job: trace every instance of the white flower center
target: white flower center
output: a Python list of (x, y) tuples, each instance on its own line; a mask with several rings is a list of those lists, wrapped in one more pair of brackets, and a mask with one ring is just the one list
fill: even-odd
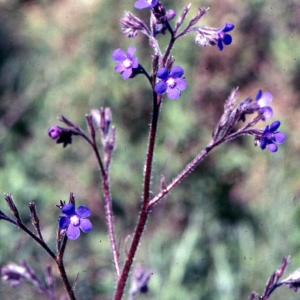
[(175, 79), (171, 77), (171, 79), (170, 77), (167, 81), (167, 85), (171, 87), (171, 88), (175, 86), (176, 84)]
[(74, 225), (79, 225), (80, 221), (80, 218), (76, 215), (72, 215), (74, 216), (70, 217), (70, 222)]
[(124, 67), (127, 68), (131, 68), (132, 64), (132, 61), (131, 60), (127, 58), (127, 60), (126, 58), (123, 62)]

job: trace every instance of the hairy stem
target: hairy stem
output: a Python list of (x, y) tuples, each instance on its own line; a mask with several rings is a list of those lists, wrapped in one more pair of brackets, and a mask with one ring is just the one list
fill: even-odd
[(20, 227), (20, 228), (25, 232), (32, 238), (40, 245), (44, 248), (47, 253), (55, 260), (56, 257), (54, 253), (48, 246), (45, 242), (38, 237), (31, 231), (27, 228), (21, 220), (22, 219), (18, 219), (16, 222), (16, 226)]
[(120, 268), (119, 255), (116, 244), (115, 232), (114, 227), (113, 218), (112, 205), (112, 201), (110, 193), (109, 174), (109, 168), (104, 166), (103, 162), (100, 155), (97, 145), (96, 139), (94, 134), (91, 135), (92, 140), (87, 136), (82, 129), (76, 126), (76, 133), (84, 138), (91, 146), (95, 154), (100, 171), (105, 202), (105, 213), (107, 222), (109, 238), (112, 252), (114, 265), (116, 274), (117, 280), (119, 279), (121, 273)]
[(107, 222), (109, 238), (112, 252), (114, 265), (116, 274), (117, 280), (120, 278), (121, 270), (120, 271), (119, 253), (117, 249), (115, 234), (113, 219), (112, 204), (112, 202), (110, 192), (110, 186), (109, 182), (108, 169), (105, 170), (95, 141), (93, 141), (92, 146), (97, 159), (98, 164), (100, 169), (102, 180), (103, 192), (105, 200), (105, 213)]
[[(65, 270), (64, 267), (62, 259), (63, 253), (65, 251), (60, 251), (60, 255), (59, 253), (57, 257), (54, 253), (48, 246), (45, 242), (38, 237), (27, 228), (20, 219), (16, 221), (17, 225), (46, 250), (47, 253), (54, 259), (57, 264), (62, 280), (71, 300), (76, 300), (75, 296), (70, 284), (69, 283), (67, 275)], [(66, 240), (65, 238), (65, 243), (66, 243), (67, 238)], [(64, 244), (63, 250), (65, 248)]]
[(217, 141), (211, 141), (208, 146), (195, 157), (176, 177), (170, 184), (166, 187), (157, 195), (149, 201), (148, 209), (149, 209), (159, 202), (165, 196), (176, 186), (181, 182), (181, 180), (185, 178), (188, 174), (192, 172), (197, 165), (207, 156), (209, 152), (217, 146), (225, 142), (229, 141), (242, 135), (249, 134), (248, 130), (246, 125), (245, 127), (237, 131), (232, 134), (228, 135)]
[(153, 158), (154, 154), (155, 142), (157, 130), (158, 118), (159, 118), (160, 100), (157, 95), (157, 94), (153, 92), (153, 110), (152, 119), (150, 127), (148, 147), (144, 169), (144, 179), (143, 198), (143, 202), (137, 226), (135, 230), (134, 235), (129, 252), (128, 252), (121, 276), (118, 283), (114, 300), (121, 300), (124, 293), (124, 291), (129, 274), (136, 252), (142, 236), (149, 213), (148, 203), (149, 203), (150, 188), (152, 169)]
[[(63, 262), (63, 256), (59, 254), (55, 260), (57, 264), (59, 271), (65, 287), (71, 300), (76, 300), (76, 298), (72, 287), (69, 282), (65, 269)], [(62, 253), (61, 251), (60, 253)]]

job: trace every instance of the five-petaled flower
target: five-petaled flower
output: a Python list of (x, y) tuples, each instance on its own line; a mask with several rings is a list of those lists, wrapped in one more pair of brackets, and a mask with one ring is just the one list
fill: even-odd
[(66, 215), (60, 217), (59, 221), (59, 225), (60, 229), (66, 229), (66, 234), (69, 239), (73, 240), (77, 239), (80, 235), (80, 228), (84, 233), (88, 232), (92, 230), (92, 226), (91, 222), (87, 219), (86, 218), (90, 216), (90, 211), (88, 207), (83, 206), (79, 206), (75, 212), (75, 206), (72, 204), (67, 204), (62, 207), (62, 213)]
[(139, 63), (137, 58), (133, 57), (134, 54), (136, 50), (137, 49), (133, 46), (129, 47), (126, 54), (123, 49), (117, 49), (113, 52), (112, 57), (114, 61), (118, 63), (114, 70), (122, 74), (122, 78), (125, 80), (129, 78), (133, 73), (133, 69), (139, 68), (138, 67)]
[(55, 125), (48, 129), (48, 135), (49, 135), (51, 139), (56, 140), (56, 144), (63, 143), (63, 147), (66, 147), (67, 145), (72, 143), (72, 137), (73, 133), (71, 130), (57, 126)]
[(263, 132), (260, 141), (260, 146), (263, 151), (267, 146), (270, 152), (275, 152), (278, 150), (278, 146), (275, 144), (281, 144), (285, 142), (286, 138), (285, 134), (276, 130), (280, 127), (280, 121), (274, 121), (270, 126), (268, 125)]
[(268, 105), (272, 102), (273, 98), (272, 94), (269, 92), (264, 92), (263, 94), (261, 90), (259, 90), (257, 94), (256, 99), (257, 103), (260, 108), (259, 109), (260, 112), (263, 112), (263, 115), (262, 120), (264, 121), (267, 119), (271, 118), (273, 115), (273, 111), (271, 107)]
[(138, 9), (152, 8), (156, 6), (158, 4), (158, 0), (137, 0), (134, 5), (135, 8)]
[(158, 70), (157, 75), (157, 77), (162, 80), (156, 84), (155, 87), (155, 92), (160, 95), (165, 93), (166, 92), (167, 92), (167, 96), (171, 99), (176, 99), (181, 96), (181, 91), (185, 90), (186, 88), (186, 82), (184, 77), (182, 77), (184, 73), (184, 69), (179, 66), (175, 66), (171, 68), (170, 73), (169, 73), (167, 68), (162, 68)]

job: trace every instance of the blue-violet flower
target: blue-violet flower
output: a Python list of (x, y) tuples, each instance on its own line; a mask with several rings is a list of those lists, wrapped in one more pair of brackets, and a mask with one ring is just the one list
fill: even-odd
[(156, 6), (158, 4), (158, 0), (137, 0), (134, 5), (135, 8), (138, 9), (152, 8)]
[(85, 219), (90, 216), (90, 211), (88, 207), (83, 206), (79, 206), (75, 212), (75, 206), (72, 204), (67, 204), (62, 207), (62, 213), (66, 215), (65, 216), (61, 216), (59, 220), (59, 225), (60, 229), (66, 229), (66, 234), (69, 239), (73, 240), (77, 239), (80, 235), (80, 232), (79, 227), (84, 233), (88, 232), (92, 229), (92, 225), (90, 221), (91, 220)]
[(232, 43), (232, 39), (231, 35), (226, 32), (228, 32), (234, 29), (234, 25), (229, 23), (225, 23), (225, 24), (221, 29), (219, 28), (215, 28), (203, 26), (193, 28), (192, 27), (190, 31), (197, 31), (198, 33), (196, 36), (195, 40), (196, 44), (197, 44), (204, 47), (210, 45), (215, 46), (213, 45), (217, 45), (220, 51), (222, 51), (224, 46), (222, 45), (229, 45)]
[(226, 32), (228, 32), (234, 29), (234, 25), (229, 23), (225, 23), (225, 24), (222, 29), (219, 30), (218, 35), (218, 39), (217, 44), (220, 51), (224, 50), (223, 49), (223, 44), (226, 45), (230, 45), (232, 42), (232, 37)]
[(156, 84), (155, 87), (155, 92), (160, 95), (165, 93), (166, 92), (167, 92), (167, 96), (171, 99), (176, 99), (181, 96), (181, 91), (185, 90), (186, 88), (186, 82), (184, 77), (182, 77), (184, 73), (184, 69), (179, 66), (175, 66), (171, 68), (170, 73), (169, 73), (167, 68), (162, 68), (158, 70), (157, 75), (157, 77), (162, 80)]
[(117, 49), (113, 52), (112, 57), (114, 61), (118, 63), (114, 70), (122, 74), (122, 78), (125, 80), (129, 78), (132, 74), (133, 73), (133, 69), (138, 68), (139, 63), (137, 58), (133, 57), (134, 54), (136, 50), (137, 49), (133, 46), (129, 47), (126, 54), (123, 49)]
[(267, 146), (270, 152), (275, 152), (278, 150), (278, 146), (275, 144), (281, 144), (285, 142), (286, 138), (285, 134), (276, 130), (280, 127), (280, 121), (275, 121), (269, 126), (270, 125), (267, 126), (262, 134), (260, 142), (260, 146), (263, 151)]
[(273, 115), (273, 111), (271, 107), (268, 105), (272, 102), (273, 98), (272, 94), (269, 92), (264, 92), (263, 94), (261, 90), (259, 90), (256, 97), (257, 104), (258, 104), (260, 108), (259, 110), (264, 113), (263, 114), (262, 120), (264, 121), (267, 119), (271, 118)]

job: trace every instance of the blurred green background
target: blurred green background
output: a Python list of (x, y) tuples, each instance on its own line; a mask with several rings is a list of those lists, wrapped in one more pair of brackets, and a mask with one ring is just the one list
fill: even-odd
[[(287, 140), (275, 154), (255, 148), (250, 136), (223, 145), (209, 155), (202, 164), (153, 210), (135, 261), (154, 271), (149, 284), (149, 293), (138, 299), (196, 299), (217, 300), (247, 299), (253, 289), (262, 294), (265, 283), (273, 271), (279, 267), (283, 256), (291, 255), (292, 259), (286, 275), (300, 267), (299, 125), (300, 127), (300, 4), (298, 0), (213, 0), (189, 1), (192, 5), (190, 18), (197, 12), (197, 6), (210, 6), (210, 12), (198, 24), (221, 28), (225, 22), (234, 23), (233, 43), (220, 52), (217, 47), (198, 48), (191, 34), (179, 41), (173, 52), (177, 63), (184, 68), (188, 87), (177, 101), (164, 100), (161, 114), (152, 181), (153, 194), (159, 191), (160, 176), (164, 175), (168, 183), (209, 142), (212, 131), (221, 115), (225, 99), (234, 87), (240, 86), (240, 100), (255, 96), (259, 88), (273, 93), (274, 118), (282, 121), (281, 130), (287, 134)], [(149, 70), (152, 52), (145, 37), (140, 34), (134, 39), (123, 38), (118, 21), (125, 11), (131, 11), (148, 22), (149, 11), (136, 11), (133, 7), (134, 1), (98, 0), (66, 0), (52, 1), (0, 0), (0, 191), (12, 194), (25, 222), (30, 225), (28, 202), (33, 200), (37, 206), (45, 239), (54, 248), (59, 211), (55, 206), (61, 200), (68, 200), (70, 190), (75, 193), (77, 204), (90, 206), (94, 231), (81, 235), (79, 240), (69, 242), (65, 259), (67, 270), (72, 280), (79, 272), (79, 278), (76, 288), (78, 299), (111, 299), (115, 285), (113, 268), (106, 228), (99, 174), (91, 149), (80, 138), (75, 138), (73, 144), (65, 149), (53, 142), (47, 135), (47, 129), (58, 122), (57, 117), (62, 114), (85, 128), (84, 115), (94, 108), (111, 106), (113, 114), (113, 123), (117, 128), (117, 147), (111, 169), (111, 180), (117, 238), (122, 261), (138, 216), (141, 195), (143, 167), (151, 109), (151, 93), (145, 77), (140, 76), (124, 82), (115, 71), (111, 54), (114, 49), (134, 45), (140, 62)], [(64, 293), (57, 271), (50, 258), (20, 230), (2, 221), (0, 233), (0, 257), (1, 267), (7, 263), (26, 260), (41, 277), (45, 264), (51, 264), (57, 280), (56, 285), (59, 293)], [(27, 283), (13, 289), (1, 281), (0, 299), (45, 299)], [(298, 299), (299, 295), (285, 286), (274, 293), (273, 299)], [(163, 1), (167, 8), (175, 8), (179, 14), (186, 1)], [(159, 41), (165, 46), (168, 35), (159, 37)], [(0, 208), (9, 214), (4, 199)]]

